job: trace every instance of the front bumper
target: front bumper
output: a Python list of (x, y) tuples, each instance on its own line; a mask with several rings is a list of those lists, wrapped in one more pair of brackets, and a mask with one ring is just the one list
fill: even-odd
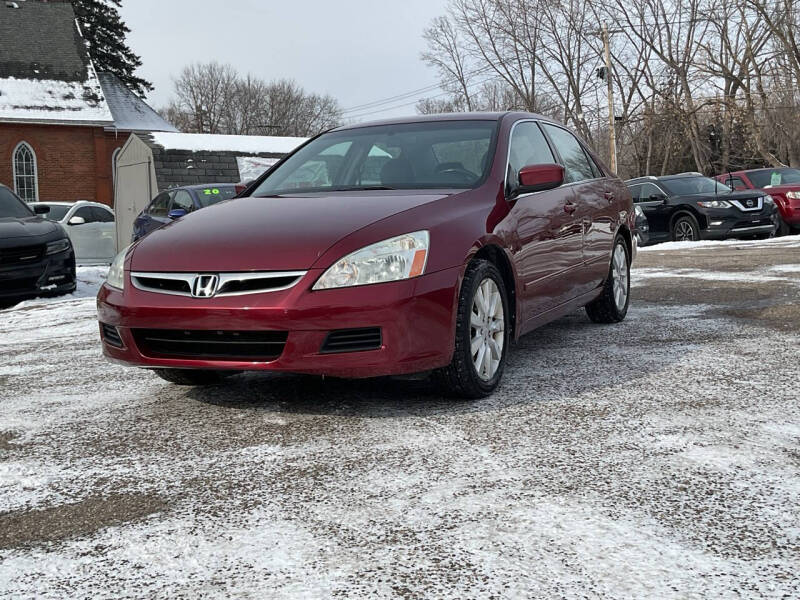
[(66, 251), (41, 258), (35, 262), (27, 262), (23, 264), (0, 265), (0, 299), (18, 301), (43, 295), (57, 295), (73, 292), (76, 287), (75, 257), (72, 248)]
[[(461, 275), (461, 268), (453, 268), (405, 281), (342, 289), (311, 291), (311, 287), (323, 271), (310, 270), (298, 284), (287, 290), (247, 295), (206, 299), (183, 297), (134, 289), (127, 272), (125, 292), (103, 285), (98, 296), (98, 313), (105, 356), (113, 361), (137, 367), (276, 371), (356, 378), (420, 372), (443, 366), (451, 361), (454, 346), (455, 310)], [(263, 361), (197, 358), (182, 356), (155, 356), (137, 345), (133, 330), (160, 329), (192, 331), (288, 332), (285, 345), (277, 359)], [(374, 350), (340, 353), (320, 352), (330, 331), (375, 327), (381, 328), (381, 347)], [(109, 340), (102, 333), (102, 324), (114, 326), (120, 340)]]
[(779, 213), (776, 207), (772, 205), (759, 211), (747, 212), (742, 212), (735, 209), (710, 209), (706, 211), (707, 226), (701, 233), (701, 238), (709, 240), (766, 235), (774, 234), (779, 225)]

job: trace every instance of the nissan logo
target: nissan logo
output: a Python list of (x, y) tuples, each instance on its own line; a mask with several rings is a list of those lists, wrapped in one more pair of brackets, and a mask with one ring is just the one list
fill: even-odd
[(192, 286), (192, 296), (198, 298), (211, 298), (216, 294), (219, 282), (219, 275), (199, 275), (194, 278)]
[(746, 202), (747, 207), (753, 207), (754, 205), (754, 200), (750, 199), (749, 198)]

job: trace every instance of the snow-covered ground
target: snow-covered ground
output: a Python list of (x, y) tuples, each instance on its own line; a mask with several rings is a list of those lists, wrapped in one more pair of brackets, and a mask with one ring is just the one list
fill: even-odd
[[(757, 319), (760, 310), (796, 310), (800, 277), (800, 247), (770, 239), (705, 268), (688, 266), (685, 247), (654, 246), (634, 272), (634, 301), (627, 321), (615, 326), (596, 326), (580, 312), (527, 336), (512, 349), (503, 387), (493, 397), (473, 403), (442, 399), (423, 381), (348, 382), (293, 376), (243, 375), (210, 389), (172, 387), (146, 372), (109, 364), (100, 357), (93, 296), (103, 271), (80, 269), (81, 286), (74, 297), (32, 301), (0, 314), (0, 596), (50, 598), (186, 597), (301, 598), (800, 598), (800, 392), (797, 364), (800, 324), (788, 329)], [(705, 262), (736, 247), (725, 244), (693, 249)], [(754, 318), (731, 316), (733, 308), (753, 312)], [(701, 283), (702, 303), (694, 298)]]

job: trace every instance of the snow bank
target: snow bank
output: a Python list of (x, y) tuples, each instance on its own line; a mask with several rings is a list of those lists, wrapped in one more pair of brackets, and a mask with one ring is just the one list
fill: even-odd
[(155, 132), (151, 134), (155, 143), (167, 150), (177, 150), (219, 152), (240, 152), (248, 154), (269, 153), (287, 154), (304, 142), (308, 138), (294, 137), (254, 136), (199, 134), (190, 134), (163, 132)]

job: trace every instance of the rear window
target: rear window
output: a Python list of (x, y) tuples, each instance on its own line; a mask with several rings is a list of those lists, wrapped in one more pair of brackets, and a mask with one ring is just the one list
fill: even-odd
[(771, 186), (790, 184), (800, 184), (800, 170), (791, 168), (780, 168), (752, 172), (748, 173), (748, 177), (756, 188), (763, 188)]
[(0, 218), (23, 218), (32, 216), (32, 211), (8, 189), (0, 186)]
[(211, 186), (196, 190), (197, 196), (202, 207), (207, 207), (220, 201), (233, 198), (237, 194), (235, 186), (232, 185), (228, 186)]
[(54, 221), (61, 221), (66, 215), (70, 209), (70, 206), (56, 205), (48, 205), (50, 209), (49, 213), (42, 215), (46, 219)]

